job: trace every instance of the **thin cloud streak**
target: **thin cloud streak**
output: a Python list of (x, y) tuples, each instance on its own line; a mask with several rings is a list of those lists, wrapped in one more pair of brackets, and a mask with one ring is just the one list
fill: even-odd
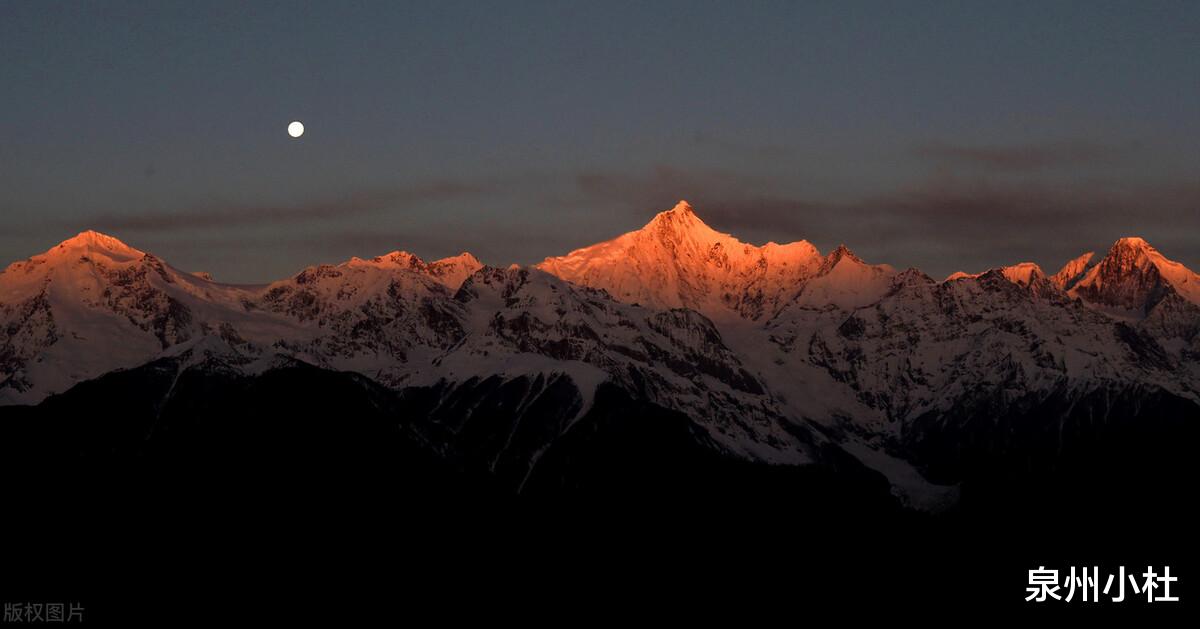
[(1026, 172), (1065, 166), (1094, 165), (1115, 163), (1133, 154), (1138, 148), (1138, 144), (1106, 144), (1076, 140), (1034, 144), (998, 145), (989, 146), (965, 145), (937, 142), (920, 145), (913, 150), (916, 155), (943, 166), (956, 167), (974, 167), (995, 171)]
[(488, 194), (496, 189), (496, 184), (446, 181), (428, 183), (397, 188), (355, 192), (324, 200), (291, 205), (275, 205), (217, 206), (173, 212), (145, 212), (133, 214), (97, 214), (84, 221), (95, 229), (129, 232), (165, 232), (194, 229), (211, 229), (228, 227), (330, 220), (380, 211), (385, 209), (428, 202), (477, 197)]

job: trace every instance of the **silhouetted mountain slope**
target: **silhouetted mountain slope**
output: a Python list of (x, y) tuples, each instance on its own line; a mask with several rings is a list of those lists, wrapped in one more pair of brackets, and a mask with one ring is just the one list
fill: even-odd
[(570, 377), (489, 378), (460, 384), (389, 390), (356, 374), (329, 371), (302, 364), (284, 364), (255, 375), (243, 375), (214, 364), (190, 364), (180, 359), (161, 359), (138, 368), (113, 373), (79, 385), (34, 407), (0, 407), (0, 455), (9, 467), (70, 476), (137, 463), (164, 483), (212, 483), (243, 499), (241, 486), (291, 495), (313, 482), (354, 483), (354, 493), (369, 488), (394, 496), (509, 496), (521, 493), (533, 499), (554, 497), (707, 501), (758, 498), (784, 503), (799, 490), (813, 503), (830, 508), (890, 512), (898, 508), (885, 479), (829, 444), (817, 466), (770, 466), (753, 464), (726, 450), (686, 415), (634, 398), (618, 386), (602, 384), (586, 413), (571, 423), (583, 400)]

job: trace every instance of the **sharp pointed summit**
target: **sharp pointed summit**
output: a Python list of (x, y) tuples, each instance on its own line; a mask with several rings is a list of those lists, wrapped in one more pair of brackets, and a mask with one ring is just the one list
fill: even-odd
[(1089, 264), (1094, 256), (1094, 252), (1088, 252), (1066, 263), (1055, 275), (1050, 278), (1053, 283), (1061, 289), (1068, 290), (1078, 281), (1089, 268)]
[(834, 268), (844, 260), (857, 264), (866, 264), (844, 244), (840, 244), (837, 248), (830, 252), (824, 259), (821, 269), (821, 273), (825, 273)]
[(672, 209), (658, 213), (641, 231), (651, 233), (657, 236), (665, 243), (671, 243), (667, 246), (690, 244), (694, 246), (707, 246), (720, 241), (730, 239), (729, 235), (715, 231), (699, 218), (690, 204), (686, 201), (681, 200)]
[(1102, 260), (1088, 271), (1071, 289), (1070, 293), (1092, 304), (1137, 315), (1145, 315), (1171, 292), (1194, 304), (1200, 304), (1200, 276), (1181, 264), (1167, 258), (1141, 237), (1123, 237), (1116, 241)]
[(744, 317), (754, 319), (774, 310), (785, 295), (791, 295), (799, 282), (813, 275), (823, 262), (815, 247), (804, 241), (782, 245), (771, 243), (761, 246), (744, 243), (707, 225), (688, 202), (681, 201), (671, 209), (659, 213), (642, 228), (601, 243), (573, 251), (564, 256), (548, 258), (536, 266), (540, 269), (577, 284), (603, 289), (619, 300), (662, 308), (689, 307), (714, 318)]
[(669, 212), (688, 213), (694, 213), (693, 208), (689, 202), (681, 199)]

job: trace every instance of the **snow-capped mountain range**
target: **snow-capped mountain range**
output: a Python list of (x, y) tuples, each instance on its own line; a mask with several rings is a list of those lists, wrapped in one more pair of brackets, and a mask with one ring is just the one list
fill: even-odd
[[(889, 478), (895, 495), (912, 505), (929, 506), (952, 497), (964, 456), (1004, 450), (1021, 430), (1043, 430), (1019, 418), (1069, 428), (1152, 394), (1200, 404), (1200, 277), (1138, 238), (1120, 238), (1100, 260), (1088, 252), (1050, 275), (1031, 262), (937, 281), (918, 271), (866, 263), (843, 245), (825, 255), (808, 242), (754, 246), (710, 229), (685, 201), (633, 232), (526, 267), (487, 267), (468, 253), (430, 263), (404, 252), (310, 268), (262, 287), (222, 284), (203, 274), (185, 272), (109, 236), (89, 230), (0, 273), (0, 404), (35, 404), (86, 380), (169, 356), (217, 356), (243, 373), (260, 373), (286, 359), (361, 374), (392, 389), (435, 386), (446, 393), (474, 386), (484, 377), (567, 379), (577, 392), (569, 416), (583, 417), (600, 383), (608, 382), (647, 402), (688, 415), (728, 456), (772, 464), (816, 463), (834, 445)], [(570, 418), (531, 448), (515, 478), (526, 477), (549, 443), (572, 428)], [(944, 445), (955, 435), (968, 435), (974, 451)]]

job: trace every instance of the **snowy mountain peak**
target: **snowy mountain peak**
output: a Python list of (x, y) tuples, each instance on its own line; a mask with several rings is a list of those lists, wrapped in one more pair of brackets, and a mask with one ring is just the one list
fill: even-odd
[(844, 245), (840, 245), (825, 257), (813, 276), (804, 280), (792, 304), (804, 310), (832, 308), (851, 310), (877, 301), (889, 291), (897, 273), (894, 268), (887, 264), (872, 265), (865, 262)]
[(451, 289), (457, 289), (465, 279), (485, 266), (476, 257), (468, 252), (464, 252), (456, 256), (440, 259), (426, 265), (425, 272), (433, 277)]
[(821, 272), (822, 274), (835, 267), (844, 260), (858, 264), (865, 264), (865, 262), (851, 251), (846, 245), (840, 244), (836, 249), (832, 251), (825, 257)]
[(712, 229), (698, 217), (691, 205), (685, 201), (681, 201), (670, 210), (660, 212), (640, 231), (657, 236), (665, 243), (678, 244), (689, 241), (701, 245), (711, 244), (723, 240), (734, 240), (730, 236), (718, 232)]
[(1184, 269), (1183, 265), (1168, 259), (1147, 241), (1139, 237), (1122, 237), (1113, 244), (1101, 264), (1117, 265), (1125, 270), (1137, 269), (1145, 269), (1151, 266), (1157, 268), (1160, 272), (1170, 268)]
[(481, 262), (471, 253), (465, 251), (457, 255), (440, 259), (433, 262), (433, 264), (459, 264), (483, 266)]
[(1046, 277), (1040, 266), (1032, 262), (1023, 262), (1013, 265), (1004, 267), (1000, 270), (1008, 280), (1020, 285), (1031, 285), (1035, 279)]
[(1138, 249), (1154, 249), (1144, 238), (1133, 236), (1128, 237), (1121, 237), (1113, 244), (1113, 249), (1121, 248)]
[(366, 260), (356, 257), (352, 258), (343, 265), (350, 268), (371, 268), (389, 272), (399, 271), (412, 272), (428, 276), (452, 289), (457, 289), (465, 278), (482, 267), (482, 263), (471, 254), (464, 252), (456, 256), (445, 258), (431, 262), (426, 262), (417, 255), (404, 251), (398, 250)]
[(814, 274), (821, 265), (822, 257), (812, 245), (803, 241), (782, 245), (772, 243), (762, 246), (744, 243), (729, 235), (715, 231), (702, 221), (690, 204), (682, 200), (672, 209), (658, 213), (642, 228), (601, 243), (573, 251), (564, 256), (544, 259), (536, 268), (577, 284), (605, 290), (618, 300), (661, 308), (688, 307), (715, 318), (756, 318), (773, 311), (794, 293), (798, 283)]
[(1172, 291), (1193, 304), (1200, 304), (1200, 276), (1179, 263), (1168, 259), (1146, 241), (1138, 237), (1125, 237), (1117, 240), (1102, 260), (1071, 288), (1070, 293), (1100, 307), (1125, 311), (1134, 315), (1144, 315)]
[(115, 237), (93, 230), (88, 229), (80, 232), (75, 236), (62, 241), (59, 246), (94, 245), (104, 246), (116, 248), (131, 248)]
[[(396, 250), (383, 255), (372, 258), (371, 262), (382, 265), (405, 267), (412, 267), (424, 264), (423, 260), (419, 257), (406, 251)], [(351, 261), (366, 262), (358, 258), (352, 258)]]
[(668, 212), (684, 213), (682, 214), (690, 213), (694, 213), (693, 208), (690, 203), (685, 200), (681, 200)]
[(115, 238), (92, 230), (87, 230), (23, 261), (14, 262), (0, 272), (0, 306), (42, 293), (46, 286), (53, 284), (54, 293), (66, 297), (75, 295), (83, 285), (102, 292), (112, 273), (123, 272), (131, 275), (149, 271), (161, 276), (170, 274), (165, 264), (153, 256), (130, 246)]
[(1030, 286), (1038, 279), (1047, 277), (1040, 266), (1032, 262), (1023, 262), (1015, 264), (991, 269), (982, 273), (968, 273), (960, 271), (954, 273), (947, 277), (944, 281), (948, 282), (963, 279), (976, 279), (993, 272), (997, 273), (1012, 283), (1022, 286)]
[(1055, 275), (1050, 278), (1053, 283), (1060, 288), (1065, 290), (1069, 289), (1081, 278), (1088, 268), (1090, 262), (1094, 256), (1094, 252), (1088, 252), (1066, 263)]
[(58, 245), (47, 251), (44, 255), (50, 257), (63, 254), (71, 254), (82, 252), (101, 254), (118, 261), (126, 261), (143, 257), (144, 252), (129, 246), (117, 238), (92, 230), (86, 230), (73, 237), (63, 241)]

